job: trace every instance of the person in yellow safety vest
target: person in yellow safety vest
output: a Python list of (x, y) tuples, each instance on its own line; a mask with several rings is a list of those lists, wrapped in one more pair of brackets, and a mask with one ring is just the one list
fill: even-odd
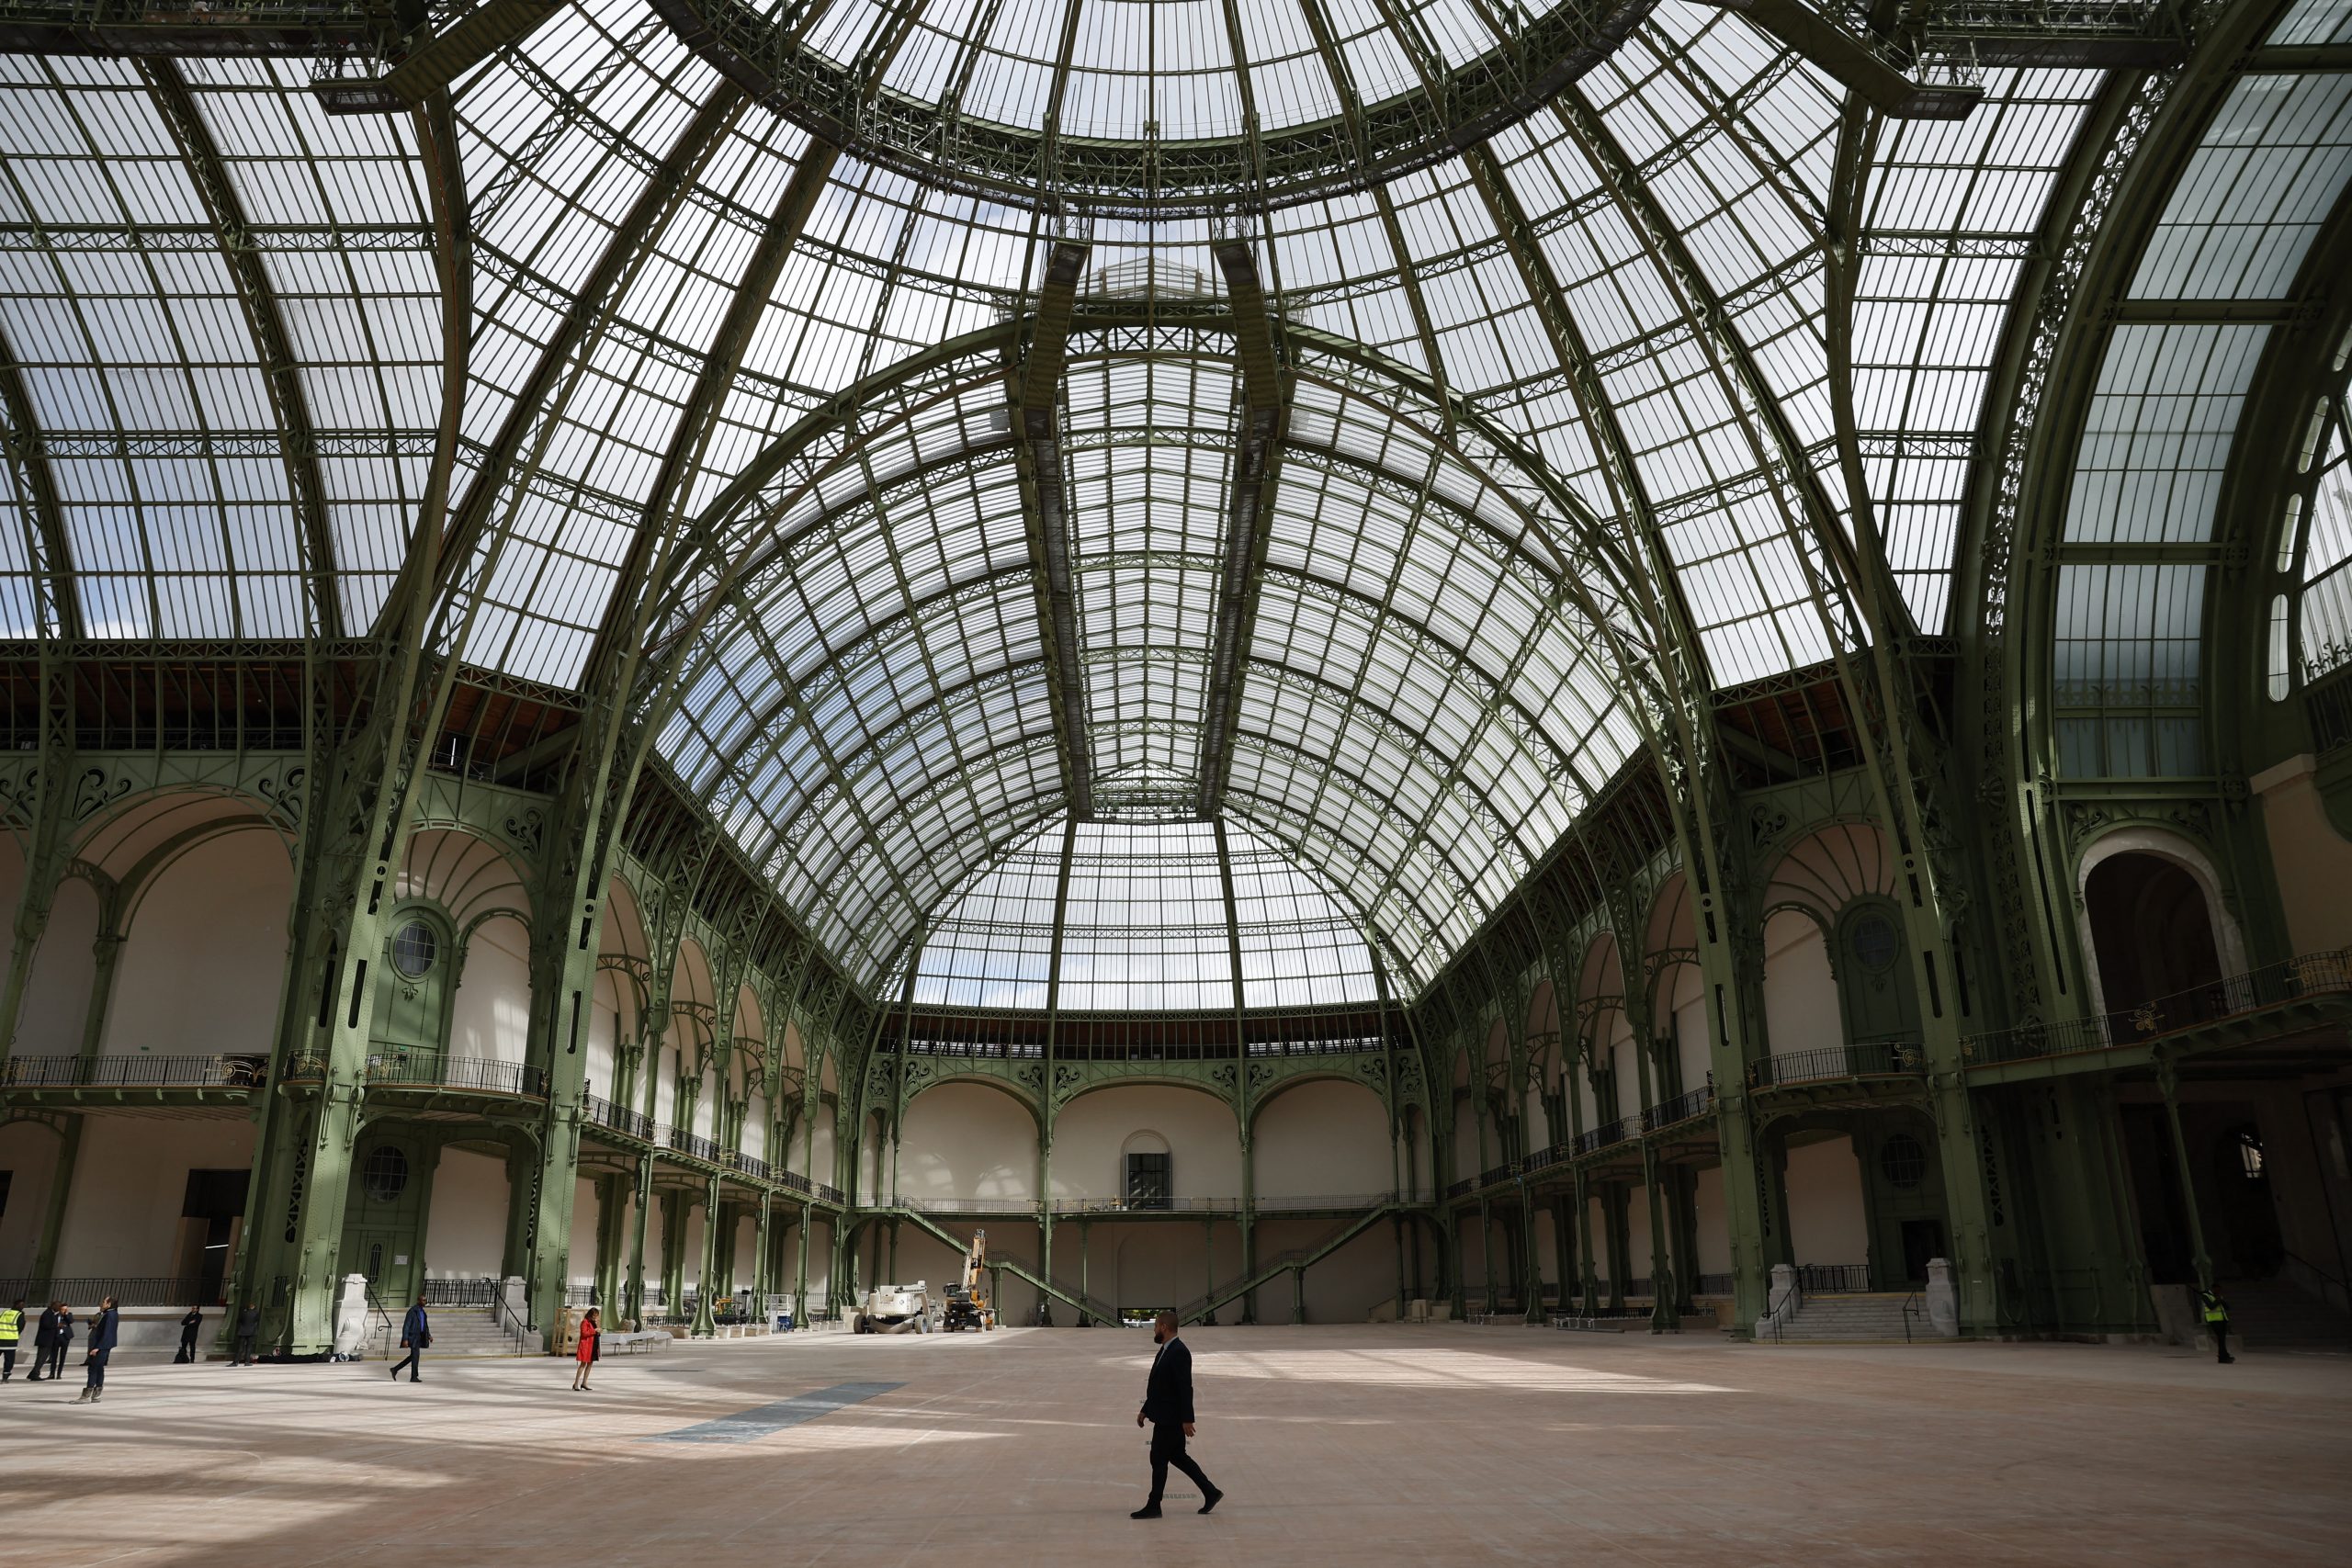
[(0, 1310), (0, 1382), (12, 1381), (14, 1365), (22, 1332), (24, 1301), (19, 1297), (11, 1306)]
[(2235, 1361), (2228, 1348), (2229, 1314), (2225, 1301), (2211, 1289), (2200, 1289), (2199, 1294), (2202, 1317), (2207, 1329), (2215, 1342), (2218, 1364), (2229, 1364)]

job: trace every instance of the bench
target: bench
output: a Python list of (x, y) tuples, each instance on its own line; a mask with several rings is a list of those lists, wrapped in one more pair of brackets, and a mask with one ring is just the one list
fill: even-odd
[(604, 1352), (635, 1354), (668, 1344), (673, 1337), (662, 1330), (644, 1330), (634, 1332), (610, 1331), (604, 1334), (599, 1340), (600, 1354)]

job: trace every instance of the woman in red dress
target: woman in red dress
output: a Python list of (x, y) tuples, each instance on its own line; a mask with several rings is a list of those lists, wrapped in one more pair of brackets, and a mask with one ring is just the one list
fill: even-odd
[(579, 1327), (575, 1379), (572, 1388), (576, 1391), (591, 1391), (589, 1380), (597, 1354), (597, 1342), (600, 1335), (599, 1310), (592, 1307), (586, 1313)]

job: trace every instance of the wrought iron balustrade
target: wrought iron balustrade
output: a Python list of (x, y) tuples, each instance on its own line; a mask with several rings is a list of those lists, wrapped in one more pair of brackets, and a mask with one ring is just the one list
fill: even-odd
[(0, 1063), (0, 1088), (200, 1088), (258, 1089), (267, 1082), (268, 1058), (265, 1053), (214, 1055), (158, 1055), (139, 1054), (85, 1057), (76, 1055), (12, 1056)]
[(2352, 947), (2303, 954), (2155, 998), (2133, 1008), (2052, 1023), (2034, 1024), (1964, 1037), (1961, 1043), (1962, 1063), (1972, 1067), (2128, 1047), (2273, 1007), (2314, 998), (2352, 993)]
[(1678, 1096), (1652, 1108), (1645, 1115), (1646, 1130), (1654, 1132), (1711, 1114), (1714, 1108), (1714, 1089), (1710, 1083)]
[(840, 1205), (843, 1199), (843, 1195), (840, 1188), (825, 1183), (816, 1183), (814, 1194), (818, 1199)]
[(1444, 1196), (1449, 1199), (1465, 1194), (1471, 1191), (1477, 1184), (1476, 1179), (1467, 1178), (1450, 1182), (1444, 1190)]
[(431, 1088), (543, 1098), (546, 1092), (544, 1070), (525, 1064), (477, 1058), (446, 1057), (428, 1053), (388, 1053), (369, 1055), (366, 1065), (367, 1080), (371, 1086)]
[[(1639, 1135), (1638, 1117), (1616, 1119), (1588, 1129), (1573, 1140), (1573, 1151), (1577, 1156), (1589, 1155)], [(1636, 1124), (1631, 1134), (1626, 1131), (1629, 1121)]]
[(1735, 1279), (1731, 1273), (1702, 1273), (1694, 1276), (1691, 1286), (1691, 1293), (1695, 1296), (1727, 1296), (1734, 1293)]
[(1807, 1083), (1876, 1077), (1917, 1077), (1925, 1073), (1925, 1055), (1917, 1036), (1895, 1036), (1856, 1041), (1843, 1045), (1775, 1055), (1748, 1066), (1748, 1082), (1753, 1089), (1766, 1089)]
[(765, 1159), (739, 1151), (729, 1150), (723, 1155), (721, 1162), (731, 1168), (760, 1180), (770, 1179), (770, 1168)]
[(1132, 1195), (1104, 1199), (1055, 1199), (1050, 1205), (1055, 1214), (1095, 1214), (1130, 1213), (1238, 1213), (1240, 1207), (1239, 1200), (1234, 1199), (1148, 1195)]
[(975, 1198), (964, 1199), (926, 1197), (902, 1200), (903, 1206), (921, 1213), (956, 1215), (1036, 1215), (1040, 1210), (1040, 1203), (1035, 1199), (1005, 1198)]
[(1871, 1292), (1870, 1268), (1864, 1264), (1800, 1264), (1795, 1266), (1798, 1287), (1807, 1294), (1860, 1293)]
[(714, 1164), (720, 1163), (720, 1152), (715, 1140), (681, 1129), (671, 1128), (667, 1142), (673, 1151)]
[(650, 1117), (598, 1096), (589, 1095), (582, 1099), (583, 1118), (592, 1124), (605, 1127), (648, 1143), (657, 1142), (656, 1125)]
[(787, 1169), (775, 1171), (774, 1179), (786, 1190), (805, 1194), (811, 1193), (811, 1184), (807, 1177)]
[[(0, 1278), (0, 1303), (25, 1299), (28, 1316), (50, 1301), (62, 1301), (71, 1308), (96, 1308), (105, 1298), (112, 1296), (120, 1307), (180, 1307), (220, 1304), (226, 1280), (209, 1286), (199, 1279), (187, 1277), (46, 1277), (29, 1276)], [(28, 1350), (32, 1326), (26, 1325)], [(77, 1341), (85, 1331), (77, 1326)]]
[(437, 1306), (449, 1308), (487, 1310), (502, 1299), (500, 1281), (490, 1278), (427, 1278), (420, 1287), (420, 1292), (428, 1307)]

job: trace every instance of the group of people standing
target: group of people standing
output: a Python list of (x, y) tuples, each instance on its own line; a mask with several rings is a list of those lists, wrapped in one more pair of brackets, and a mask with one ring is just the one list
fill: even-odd
[[(61, 1301), (53, 1301), (40, 1314), (35, 1325), (35, 1359), (27, 1381), (57, 1380), (63, 1378), (65, 1358), (75, 1337), (76, 1318), (70, 1306)], [(107, 1366), (119, 1337), (119, 1312), (115, 1297), (107, 1296), (91, 1321), (83, 1363), (86, 1379), (79, 1401), (95, 1403), (102, 1396)], [(20, 1298), (0, 1312), (0, 1382), (12, 1381), (24, 1325), (25, 1302)]]

